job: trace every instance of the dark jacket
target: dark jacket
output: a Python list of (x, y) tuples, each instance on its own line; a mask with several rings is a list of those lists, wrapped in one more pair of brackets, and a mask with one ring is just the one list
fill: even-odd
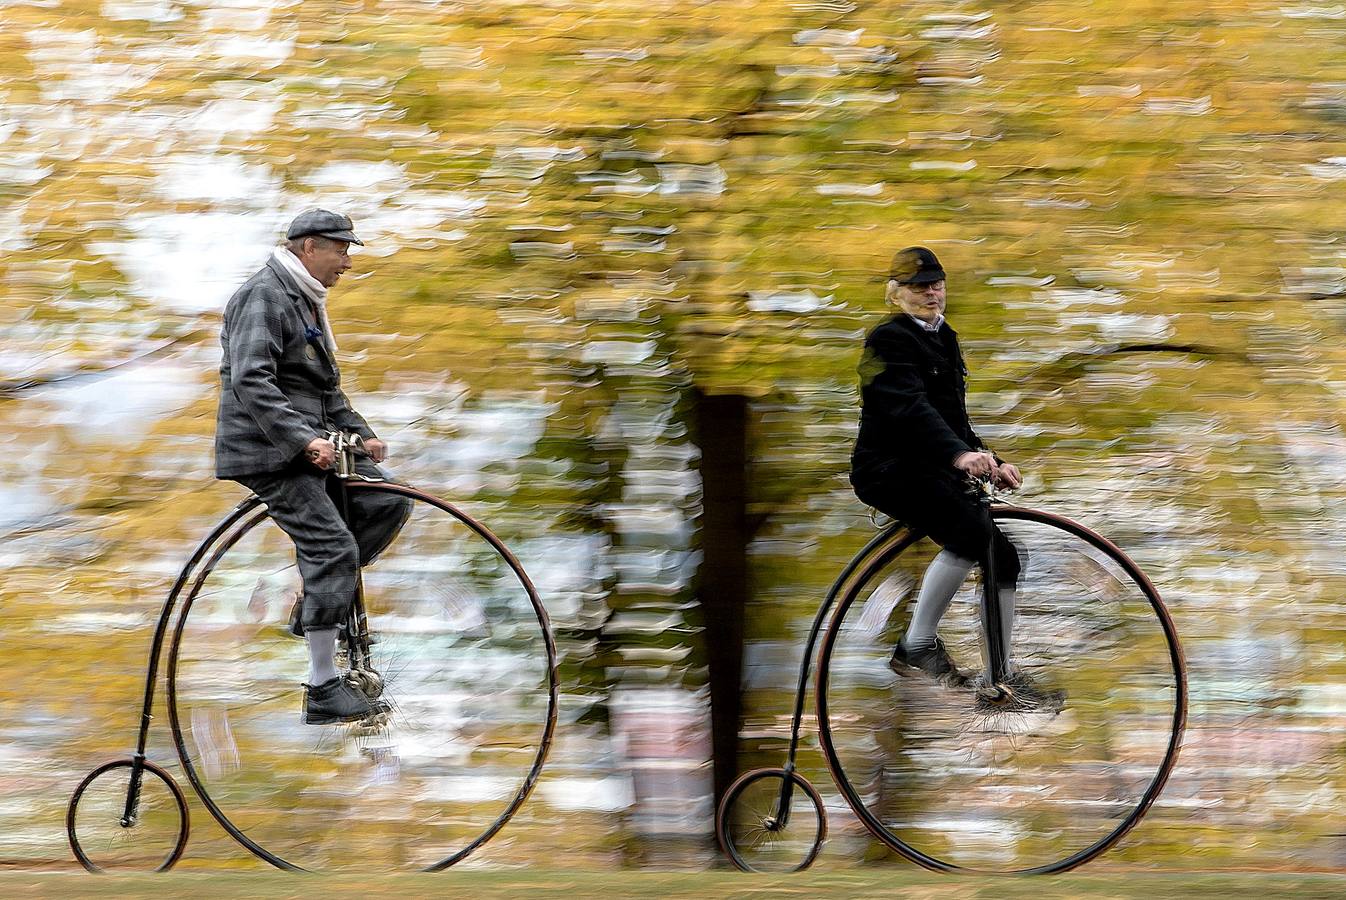
[(877, 326), (868, 335), (859, 368), (862, 406), (859, 432), (853, 454), (851, 480), (855, 485), (891, 477), (917, 477), (937, 473), (954, 475), (953, 460), (961, 453), (985, 447), (969, 423), (965, 403), (965, 379), (967, 374), (955, 332), (945, 321), (936, 333), (927, 332), (907, 314), (894, 315)]
[(313, 438), (325, 436), (328, 431), (341, 430), (374, 437), (367, 423), (351, 407), (340, 387), (339, 371), (320, 337), (312, 307), (288, 274), (273, 258), (233, 294), (226, 307), (221, 335), (223, 354), (220, 369), (221, 386), (215, 447), (217, 478), (278, 471), (298, 457)]

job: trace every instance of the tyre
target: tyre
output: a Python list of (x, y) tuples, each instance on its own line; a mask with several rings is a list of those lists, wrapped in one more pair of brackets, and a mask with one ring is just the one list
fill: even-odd
[(796, 772), (768, 768), (750, 771), (736, 780), (725, 794), (717, 813), (716, 832), (721, 848), (737, 868), (745, 871), (767, 873), (793, 872), (808, 868), (817, 857), (826, 835), (826, 821), (822, 800), (811, 784)]
[[(900, 678), (886, 666), (894, 644), (906, 627), (906, 609), (936, 548), (899, 525), (877, 543), (842, 587), (819, 652), (816, 695), (822, 748), (839, 788), (856, 815), (879, 841), (903, 857), (933, 870), (1045, 874), (1068, 870), (1103, 854), (1135, 826), (1158, 796), (1177, 758), (1186, 714), (1186, 670), (1173, 623), (1153, 585), (1122, 551), (1090, 530), (1054, 515), (997, 505), (991, 512), (998, 526), (1014, 543), (1024, 567), (1017, 590), (1010, 659), (1027, 688), (1018, 694), (1029, 702), (988, 704), (987, 692), (943, 687), (912, 670)], [(982, 595), (976, 569), (941, 624), (940, 633), (959, 667), (974, 673), (984, 668), (978, 610)]]
[(292, 543), (258, 505), (222, 536), (185, 591), (170, 647), (167, 688), (172, 734), (187, 777), (214, 818), (247, 849), (279, 868), (314, 870), (442, 869), (464, 859), (497, 833), (526, 800), (538, 778), (554, 733), (557, 710), (556, 652), (546, 611), (521, 565), (491, 532), (452, 505), (404, 485), (349, 481), (346, 489), (396, 494), (412, 500), (411, 513), (399, 536), (363, 574), (363, 598), (373, 637), (370, 665), (382, 682), (356, 685), (388, 702), (392, 712), (383, 725), (304, 725), (300, 719), (307, 660), (306, 644), (285, 627), (299, 584)]
[(131, 758), (110, 762), (95, 769), (76, 787), (67, 810), (66, 827), (71, 848), (79, 862), (90, 872), (124, 873), (168, 870), (179, 860), (188, 839), (189, 821), (185, 798), (173, 779), (161, 767), (142, 761), (138, 799), (131, 819), (125, 818), (127, 800), (135, 765)]

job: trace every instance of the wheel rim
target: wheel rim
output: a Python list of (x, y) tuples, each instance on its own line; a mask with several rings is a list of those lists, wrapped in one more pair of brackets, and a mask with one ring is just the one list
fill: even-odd
[[(930, 869), (1044, 874), (1072, 869), (1108, 850), (1138, 822), (1160, 792), (1177, 758), (1186, 712), (1185, 666), (1171, 619), (1150, 582), (1119, 549), (1088, 529), (1054, 515), (998, 506), (992, 512), (1002, 530), (1031, 551), (1020, 587), (1014, 645), (1016, 658), (1041, 686), (1062, 688), (1066, 694), (1059, 715), (1048, 702), (1011, 715), (975, 711), (966, 695), (939, 689), (922, 677), (899, 678), (889, 675), (884, 660), (906, 619), (892, 612), (913, 593), (932, 548), (903, 552), (911, 541), (899, 528), (876, 548), (840, 597), (820, 648), (817, 695), (820, 736), (826, 758), (844, 797), (871, 833), (897, 853)], [(981, 668), (975, 604), (979, 589), (965, 586), (940, 628), (958, 663)]]
[(67, 836), (77, 860), (90, 872), (165, 871), (173, 866), (181, 856), (188, 838), (189, 824), (185, 798), (175, 782), (167, 773), (152, 763), (144, 762), (136, 820), (130, 828), (120, 825), (134, 764), (130, 759), (111, 762), (97, 768), (82, 781), (73, 794), (67, 812)]
[(307, 658), (302, 640), (283, 633), (289, 606), (283, 568), (293, 561), (293, 546), (261, 510), (223, 538), (184, 598), (169, 652), (168, 693), (172, 734), (189, 781), (217, 821), (247, 849), (281, 869), (443, 869), (468, 856), (499, 831), (524, 802), (538, 779), (554, 733), (558, 695), (555, 649), (547, 614), (521, 565), (492, 533), (452, 505), (401, 484), (350, 482), (348, 489), (399, 495), (413, 500), (412, 515), (398, 538), (364, 574), (366, 604), (377, 640), (371, 659), (386, 681), (384, 698), (393, 705), (392, 725), (380, 730), (299, 724), (300, 692)]
[[(799, 871), (810, 866), (815, 859), (826, 836), (826, 819), (821, 799), (811, 784), (796, 773), (778, 769), (762, 769), (747, 773), (736, 781), (725, 794), (717, 814), (717, 835), (721, 848), (740, 870), (763, 873)], [(788, 815), (782, 823), (780, 799), (782, 787), (788, 777), (791, 784)]]

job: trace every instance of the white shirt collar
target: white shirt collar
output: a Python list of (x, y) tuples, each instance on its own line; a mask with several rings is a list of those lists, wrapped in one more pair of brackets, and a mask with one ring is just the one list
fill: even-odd
[(943, 314), (939, 314), (933, 323), (929, 322), (907, 313), (908, 316), (925, 331), (931, 333), (938, 332), (944, 323), (944, 318)]

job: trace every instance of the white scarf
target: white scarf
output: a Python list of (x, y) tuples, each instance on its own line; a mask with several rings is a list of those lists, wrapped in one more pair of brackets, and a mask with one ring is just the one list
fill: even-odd
[(327, 288), (309, 273), (297, 256), (284, 246), (277, 246), (273, 252), (273, 257), (293, 278), (302, 292), (313, 304), (317, 312), (318, 324), (323, 333), (324, 342), (331, 357), (335, 360), (336, 343), (329, 321), (326, 308)]

